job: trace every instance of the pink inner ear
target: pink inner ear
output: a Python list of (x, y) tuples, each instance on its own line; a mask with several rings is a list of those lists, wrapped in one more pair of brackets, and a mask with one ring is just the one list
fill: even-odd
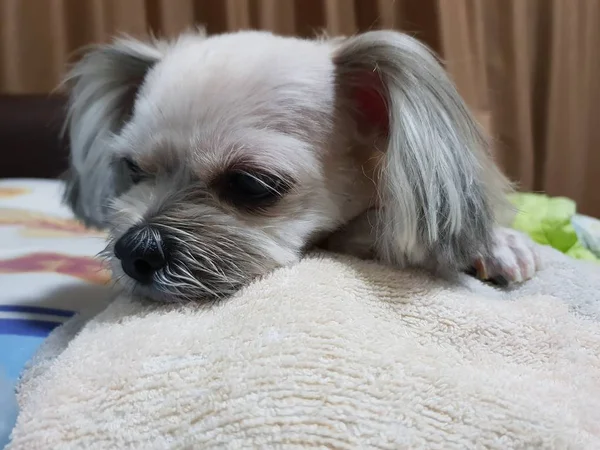
[(361, 117), (358, 120), (363, 121), (366, 129), (376, 129), (386, 134), (389, 129), (389, 119), (386, 102), (382, 94), (382, 82), (379, 76), (375, 71), (361, 76), (354, 90), (354, 97)]

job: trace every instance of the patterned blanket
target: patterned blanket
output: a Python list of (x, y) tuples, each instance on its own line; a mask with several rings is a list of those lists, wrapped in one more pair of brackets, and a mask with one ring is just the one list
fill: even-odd
[[(106, 302), (111, 296), (108, 273), (94, 256), (104, 247), (104, 234), (86, 229), (74, 220), (69, 210), (60, 204), (62, 185), (59, 181), (31, 180), (1, 180), (0, 185), (0, 378), (3, 384), (14, 385), (24, 366), (52, 330), (79, 311), (88, 303)], [(0, 448), (3, 447), (2, 424), (0, 424)]]

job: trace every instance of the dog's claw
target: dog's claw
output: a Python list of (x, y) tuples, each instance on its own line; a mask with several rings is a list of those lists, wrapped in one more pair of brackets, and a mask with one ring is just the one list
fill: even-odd
[(489, 281), (494, 284), (501, 287), (505, 287), (509, 285), (509, 283), (507, 279), (503, 276), (500, 275), (490, 279)]
[(500, 228), (496, 230), (491, 255), (487, 257), (478, 258), (473, 265), (477, 278), (502, 286), (523, 282), (533, 277), (540, 268), (540, 260), (534, 243), (526, 236), (516, 231), (504, 228)]

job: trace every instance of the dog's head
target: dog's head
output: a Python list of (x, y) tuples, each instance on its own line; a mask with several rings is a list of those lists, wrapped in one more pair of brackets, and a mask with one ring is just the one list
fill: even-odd
[(68, 129), (73, 154), (66, 198), (77, 215), (91, 225), (108, 226), (112, 239), (107, 250), (116, 276), (123, 286), (150, 298), (169, 300), (198, 299), (228, 295), (253, 278), (298, 259), (308, 247), (375, 205), (381, 211), (374, 226), (377, 254), (392, 263), (463, 267), (474, 253), (487, 250), (494, 218), (492, 206), (501, 187), (485, 152), (485, 142), (444, 71), (425, 47), (405, 35), (392, 32), (373, 32), (347, 39), (303, 40), (256, 32), (242, 32), (207, 38), (200, 34), (188, 34), (173, 42), (142, 43), (126, 39), (91, 51), (75, 66), (68, 79), (71, 95)]

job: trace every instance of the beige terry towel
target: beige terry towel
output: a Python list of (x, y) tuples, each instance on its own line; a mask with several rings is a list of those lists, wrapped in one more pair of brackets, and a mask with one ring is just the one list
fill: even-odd
[(22, 410), (9, 449), (133, 448), (146, 449), (189, 448), (426, 448), (430, 449), (511, 448), (600, 449), (600, 273), (597, 268), (572, 261), (550, 250), (545, 250), (546, 267), (534, 281), (514, 291), (502, 292), (465, 277), (458, 286), (434, 280), (419, 272), (398, 271), (367, 262), (318, 254), (255, 283), (231, 299), (213, 307), (149, 307), (120, 298), (71, 337), (78, 326), (75, 321), (55, 334), (23, 380), (19, 400)]

